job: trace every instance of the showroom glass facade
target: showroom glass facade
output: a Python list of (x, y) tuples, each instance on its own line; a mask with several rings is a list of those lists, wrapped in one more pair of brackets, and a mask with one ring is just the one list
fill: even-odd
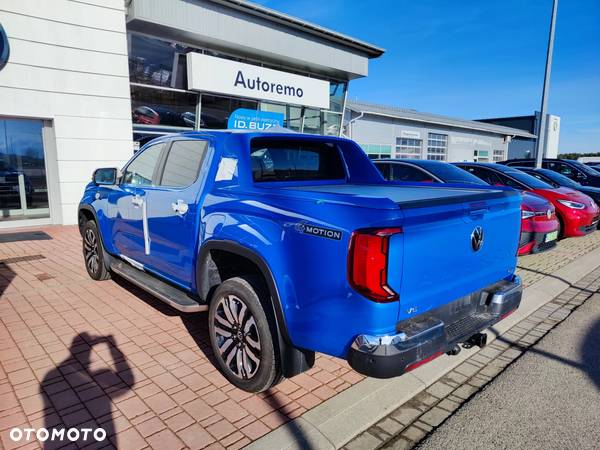
[(196, 52), (307, 76), (307, 74), (268, 65), (215, 52), (211, 50), (196, 48), (135, 33), (128, 33), (129, 70), (130, 74), (134, 139), (141, 145), (160, 134), (197, 129), (227, 129), (229, 116), (239, 108), (260, 111), (276, 112), (283, 115), (285, 127), (298, 132), (339, 136), (340, 132), (347, 87), (347, 82), (330, 79), (330, 96), (329, 109), (319, 109), (289, 104), (227, 96), (205, 92), (199, 93), (187, 89), (187, 66), (186, 53)]
[(49, 218), (48, 188), (47, 184), (43, 138), (43, 121), (39, 120), (4, 118), (0, 118), (0, 221), (45, 218)]

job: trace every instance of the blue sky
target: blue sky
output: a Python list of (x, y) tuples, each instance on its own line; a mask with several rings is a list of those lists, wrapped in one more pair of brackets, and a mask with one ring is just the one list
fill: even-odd
[[(349, 96), (353, 98), (470, 119), (532, 114), (540, 106), (550, 13), (552, 0), (361, 0), (257, 0), (261, 4), (383, 47), (387, 51), (381, 58), (371, 61), (369, 77), (351, 82)], [(600, 152), (600, 0), (561, 0), (559, 4), (549, 106), (549, 113), (561, 116), (560, 152)]]

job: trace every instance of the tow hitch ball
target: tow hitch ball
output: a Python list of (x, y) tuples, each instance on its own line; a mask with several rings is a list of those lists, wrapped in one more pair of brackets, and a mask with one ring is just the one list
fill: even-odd
[(482, 348), (486, 346), (487, 341), (487, 335), (484, 333), (477, 333), (473, 335), (470, 338), (462, 344), (464, 348), (468, 349), (469, 348), (473, 348), (471, 347), (475, 346)]

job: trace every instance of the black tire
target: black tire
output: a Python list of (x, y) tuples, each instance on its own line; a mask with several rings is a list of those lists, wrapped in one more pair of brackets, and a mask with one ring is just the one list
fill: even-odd
[(562, 219), (557, 215), (557, 218), (559, 223), (558, 232), (558, 236), (557, 240), (560, 240), (565, 238), (564, 233), (564, 228)]
[(269, 297), (258, 277), (244, 276), (228, 279), (218, 286), (212, 297), (208, 313), (210, 341), (215, 357), (222, 372), (229, 381), (237, 387), (248, 392), (261, 392), (267, 390), (281, 380), (281, 367), (275, 347), (272, 333), (274, 321), (271, 311), (262, 307)]
[(111, 277), (110, 273), (107, 267), (105, 254), (97, 225), (94, 220), (88, 220), (83, 227), (82, 239), (83, 237), (83, 248), (84, 262), (88, 273), (91, 278), (98, 281), (110, 279)]

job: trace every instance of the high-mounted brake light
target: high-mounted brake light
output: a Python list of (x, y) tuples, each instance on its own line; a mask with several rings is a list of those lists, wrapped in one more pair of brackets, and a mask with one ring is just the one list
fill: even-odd
[(353, 288), (371, 300), (382, 303), (398, 300), (398, 295), (388, 284), (388, 257), (390, 236), (402, 232), (402, 228), (382, 228), (380, 229), (369, 229), (356, 231), (352, 234), (348, 260), (348, 279)]

